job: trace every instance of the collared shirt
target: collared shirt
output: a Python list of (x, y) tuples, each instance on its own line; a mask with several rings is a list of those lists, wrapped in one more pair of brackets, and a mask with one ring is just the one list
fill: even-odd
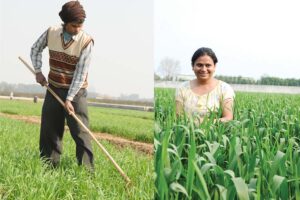
[[(88, 70), (90, 63), (91, 58), (92, 42), (91, 42), (81, 53), (75, 70), (71, 85), (70, 86), (67, 97), (68, 100), (72, 101), (75, 96), (78, 92), (82, 86), (84, 82), (88, 72)], [(41, 72), (42, 64), (42, 53), (44, 49), (47, 45), (47, 32), (49, 31), (45, 31), (38, 39), (33, 45), (31, 49), (31, 60), (34, 67), (36, 73)], [(63, 34), (65, 43), (69, 42), (72, 39), (76, 41), (76, 35), (71, 36), (71, 35), (64, 31)]]

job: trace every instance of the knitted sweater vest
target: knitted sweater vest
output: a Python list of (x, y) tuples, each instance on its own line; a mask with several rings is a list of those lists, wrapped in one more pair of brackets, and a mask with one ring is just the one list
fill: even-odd
[[(68, 43), (64, 44), (63, 33), (63, 27), (50, 27), (48, 30), (47, 42), (49, 51), (49, 61), (50, 69), (48, 77), (48, 81), (54, 86), (60, 88), (69, 88), (72, 82), (73, 76), (82, 50), (86, 48), (88, 44), (92, 41), (92, 38), (88, 35), (85, 32), (81, 31), (76, 35), (74, 41), (72, 38)], [(81, 88), (86, 88), (88, 84), (87, 83), (87, 76)]]

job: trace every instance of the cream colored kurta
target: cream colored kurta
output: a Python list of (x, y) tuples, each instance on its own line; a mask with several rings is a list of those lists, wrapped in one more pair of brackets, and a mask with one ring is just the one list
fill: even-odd
[(209, 112), (217, 112), (220, 107), (221, 107), (222, 103), (228, 100), (233, 100), (235, 96), (235, 94), (231, 86), (228, 84), (222, 81), (218, 80), (218, 84), (217, 85), (213, 90), (208, 93), (201, 95), (194, 93), (191, 88), (190, 81), (182, 83), (181, 87), (180, 87), (176, 89), (176, 102), (181, 104), (185, 113), (193, 117), (199, 117), (203, 119), (205, 116), (209, 114)]

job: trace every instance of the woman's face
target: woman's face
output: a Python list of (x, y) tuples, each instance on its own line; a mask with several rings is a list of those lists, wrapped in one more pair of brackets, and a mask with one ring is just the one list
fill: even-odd
[(195, 74), (198, 80), (202, 81), (206, 81), (212, 78), (215, 71), (215, 67), (216, 67), (211, 57), (207, 55), (203, 55), (203, 56), (198, 57), (193, 66), (192, 67)]

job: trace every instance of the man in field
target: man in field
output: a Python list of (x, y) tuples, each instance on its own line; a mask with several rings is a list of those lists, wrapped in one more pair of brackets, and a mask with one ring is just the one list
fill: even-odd
[[(76, 155), (79, 165), (83, 164), (93, 171), (93, 155), (91, 143), (91, 138), (69, 114), (73, 111), (87, 127), (89, 123), (86, 97), (87, 77), (93, 43), (93, 39), (82, 30), (83, 25), (86, 15), (82, 5), (77, 1), (70, 1), (63, 5), (59, 15), (64, 23), (60, 26), (56, 27), (51, 27), (42, 34), (34, 44), (31, 49), (31, 58), (36, 74), (36, 81), (42, 85), (49, 84), (49, 86), (65, 103), (65, 110), (59, 103), (47, 90), (42, 110), (42, 114), (40, 136), (40, 156), (54, 166), (58, 165), (62, 151), (62, 140), (64, 131), (65, 119), (70, 130), (72, 136), (76, 144)], [(49, 58), (50, 70), (47, 82), (41, 70), (42, 66), (42, 55), (43, 49), (48, 45), (49, 53)]]

